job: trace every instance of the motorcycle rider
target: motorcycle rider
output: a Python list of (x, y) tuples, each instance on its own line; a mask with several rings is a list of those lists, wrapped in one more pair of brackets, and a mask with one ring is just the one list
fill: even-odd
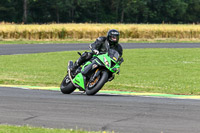
[(108, 50), (108, 48), (114, 49), (119, 52), (121, 58), (122, 56), (123, 50), (121, 45), (118, 43), (119, 39), (119, 32), (117, 30), (113, 29), (111, 30), (109, 30), (107, 34), (107, 37), (101, 37), (97, 38), (95, 42), (91, 44), (90, 44), (89, 48), (90, 48), (92, 52), (84, 52), (80, 57), (74, 64), (71, 70), (72, 73), (74, 73), (76, 69), (80, 66), (85, 62), (90, 60), (93, 56), (93, 54), (94, 54), (98, 55), (101, 51), (102, 54), (102, 52), (106, 53)]

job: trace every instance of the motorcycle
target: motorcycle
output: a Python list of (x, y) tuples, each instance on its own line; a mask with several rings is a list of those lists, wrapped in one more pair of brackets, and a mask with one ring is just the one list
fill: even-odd
[[(93, 58), (89, 61), (86, 62), (82, 65), (83, 66), (76, 69), (75, 74), (72, 74), (71, 71), (70, 71), (73, 65), (73, 62), (71, 61), (68, 62), (68, 72), (64, 79), (63, 80), (60, 86), (60, 89), (63, 94), (68, 94), (72, 93), (77, 87), (80, 91), (82, 91), (86, 92), (87, 95), (94, 95), (103, 87), (106, 82), (113, 80), (116, 73), (119, 74), (120, 68), (121, 63), (124, 61), (123, 58), (121, 58), (119, 54), (116, 50), (112, 49), (109, 49), (108, 52), (104, 53), (100, 53), (97, 55), (93, 55)], [(79, 53), (78, 51), (79, 55), (82, 55)]]

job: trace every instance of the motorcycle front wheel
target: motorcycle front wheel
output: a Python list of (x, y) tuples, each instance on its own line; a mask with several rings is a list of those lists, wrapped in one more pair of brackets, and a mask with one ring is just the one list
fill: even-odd
[(68, 75), (66, 75), (62, 82), (60, 86), (60, 89), (63, 94), (70, 94), (76, 89), (69, 79)]
[(87, 85), (86, 92), (87, 95), (95, 95), (104, 85), (108, 80), (108, 73), (106, 71), (102, 71), (102, 72), (93, 82), (89, 82)]

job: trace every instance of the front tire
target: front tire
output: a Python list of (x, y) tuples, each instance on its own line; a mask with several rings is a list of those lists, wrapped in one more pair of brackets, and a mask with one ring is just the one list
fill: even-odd
[(60, 89), (63, 94), (70, 94), (76, 89), (69, 79), (68, 75), (66, 75), (62, 82), (60, 86)]
[(106, 71), (102, 71), (101, 76), (100, 74), (100, 79), (98, 79), (97, 83), (95, 85), (91, 85), (91, 88), (90, 85), (89, 86), (90, 83), (87, 85), (86, 92), (87, 95), (95, 95), (104, 85), (108, 80), (108, 73)]

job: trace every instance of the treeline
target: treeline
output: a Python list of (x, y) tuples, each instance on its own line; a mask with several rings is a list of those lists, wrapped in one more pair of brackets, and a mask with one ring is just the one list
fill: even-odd
[(200, 0), (0, 0), (0, 21), (19, 23), (53, 23), (51, 22), (60, 23), (72, 23), (70, 22), (79, 23), (141, 23), (175, 23), (173, 24), (182, 23), (200, 23)]

